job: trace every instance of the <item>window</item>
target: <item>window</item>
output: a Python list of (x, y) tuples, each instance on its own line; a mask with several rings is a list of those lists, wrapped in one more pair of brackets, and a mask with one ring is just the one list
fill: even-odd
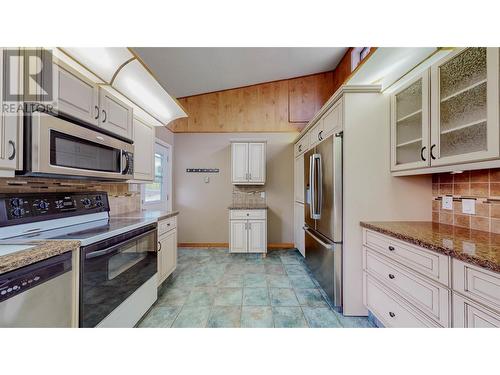
[(171, 184), (171, 170), (170, 166), (171, 162), (170, 153), (170, 146), (158, 140), (155, 145), (154, 168), (154, 181), (151, 183), (143, 185), (142, 194), (142, 200), (143, 206), (148, 206), (148, 208), (154, 208), (166, 210), (170, 210), (171, 208), (170, 196)]
[(354, 71), (356, 68), (361, 62), (363, 60), (368, 56), (371, 50), (371, 47), (356, 47), (352, 49), (351, 56), (351, 71)]

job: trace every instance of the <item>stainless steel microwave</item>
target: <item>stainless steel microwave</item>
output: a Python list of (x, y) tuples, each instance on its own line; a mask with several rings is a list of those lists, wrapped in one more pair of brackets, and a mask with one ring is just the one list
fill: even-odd
[(45, 113), (35, 112), (24, 118), (23, 137), (23, 170), (17, 173), (22, 175), (35, 176), (84, 178), (100, 180), (124, 180), (133, 179), (134, 148), (132, 144), (95, 130)]

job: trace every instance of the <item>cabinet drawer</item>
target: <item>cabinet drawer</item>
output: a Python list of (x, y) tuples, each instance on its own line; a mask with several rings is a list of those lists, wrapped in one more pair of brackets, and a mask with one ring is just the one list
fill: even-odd
[(170, 217), (172, 218), (162, 220), (158, 222), (158, 236), (160, 236), (165, 233), (175, 228), (177, 223), (177, 218), (175, 217)]
[(422, 277), (384, 258), (374, 251), (365, 248), (366, 266), (366, 271), (371, 275), (375, 276), (385, 285), (412, 304), (412, 305), (445, 327), (450, 327), (450, 300), (451, 294), (450, 290), (440, 285)]
[(453, 258), (452, 264), (453, 270), (452, 274), (453, 280), (453, 289), (459, 292), (465, 296), (484, 304), (499, 312), (500, 312), (500, 274), (454, 259)]
[(450, 260), (448, 256), (406, 243), (378, 233), (370, 230), (364, 230), (364, 245), (379, 252), (393, 260), (398, 262), (419, 273), (443, 284), (449, 287), (449, 276)]
[(251, 210), (230, 210), (230, 218), (231, 220), (246, 219), (265, 219), (266, 217), (266, 210), (261, 210), (253, 209)]
[(453, 327), (460, 328), (500, 328), (500, 314), (486, 308), (454, 292), (453, 295)]
[(294, 146), (294, 156), (296, 157), (307, 151), (309, 146), (309, 133), (308, 133), (302, 137)]
[(365, 272), (364, 274), (365, 288), (365, 302), (366, 306), (379, 320), (386, 327), (391, 328), (410, 328), (435, 327), (439, 325), (421, 315), (415, 311), (405, 302), (393, 294), (381, 284)]

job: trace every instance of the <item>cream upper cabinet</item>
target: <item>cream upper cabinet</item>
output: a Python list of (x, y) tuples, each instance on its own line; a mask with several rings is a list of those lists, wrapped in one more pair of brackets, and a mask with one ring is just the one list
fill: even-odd
[[(18, 129), (20, 129), (20, 123), (22, 120), (22, 113), (18, 115), (5, 112), (3, 109), (0, 115), (0, 176), (7, 177), (13, 177), (17, 165), (17, 161), (19, 154)], [(6, 82), (4, 60), (4, 49), (0, 49), (0, 104), (4, 105), (5, 103)], [(19, 67), (11, 67), (11, 71), (10, 74), (16, 77), (20, 77)], [(19, 84), (19, 79), (15, 79), (11, 83)]]
[(96, 126), (99, 124), (99, 115), (100, 117), (98, 86), (93, 82), (88, 79), (71, 68), (61, 63), (53, 63), (54, 101), (54, 109), (62, 113), (70, 116), (74, 118)]
[(99, 108), (100, 112), (99, 117), (99, 126), (103, 129), (128, 139), (132, 139), (133, 125), (133, 108), (124, 103), (115, 96), (104, 87), (99, 87)]
[(342, 129), (343, 123), (343, 99), (339, 99), (332, 107), (323, 117), (323, 127), (321, 135), (323, 139), (333, 133)]
[(155, 132), (153, 127), (134, 117), (133, 124), (134, 154), (134, 180), (152, 181), (154, 178), (154, 146)]
[(466, 48), (455, 51), (431, 67), (431, 165), (443, 165), (455, 163), (471, 162), (497, 158), (500, 156), (499, 141), (499, 48)]
[(232, 142), (231, 146), (232, 164), (232, 184), (262, 185), (265, 183), (266, 169), (266, 142)]
[(429, 110), (430, 102), (429, 71), (427, 70), (397, 90), (391, 97), (391, 170), (393, 171), (425, 167), (430, 166), (429, 145)]
[(265, 143), (258, 142), (260, 143), (249, 143), (248, 154), (248, 171), (249, 175), (248, 178), (250, 183), (263, 184), (265, 183), (266, 164), (265, 161), (266, 156), (265, 153)]

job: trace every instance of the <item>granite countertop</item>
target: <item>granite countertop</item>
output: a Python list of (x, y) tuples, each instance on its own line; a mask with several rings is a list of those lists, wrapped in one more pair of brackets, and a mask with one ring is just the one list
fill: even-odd
[(72, 240), (37, 240), (30, 241), (22, 240), (1, 240), (0, 245), (3, 246), (15, 245), (33, 246), (25, 249), (4, 255), (0, 255), (0, 274), (4, 273), (26, 266), (69, 251), (77, 251), (80, 247), (80, 242)]
[(448, 225), (430, 222), (396, 221), (392, 222), (362, 222), (359, 224), (363, 227), (431, 250), (445, 254), (463, 261), (469, 263), (498, 272), (500, 272), (500, 234), (480, 231)]
[(175, 211), (153, 210), (139, 210), (131, 212), (120, 214), (115, 215), (111, 214), (110, 217), (115, 218), (120, 218), (143, 219), (149, 219), (162, 220), (167, 219), (171, 217), (179, 215), (179, 211)]
[(242, 210), (261, 209), (268, 209), (268, 206), (264, 204), (248, 204), (245, 203), (241, 204), (232, 204), (227, 208), (230, 210)]

